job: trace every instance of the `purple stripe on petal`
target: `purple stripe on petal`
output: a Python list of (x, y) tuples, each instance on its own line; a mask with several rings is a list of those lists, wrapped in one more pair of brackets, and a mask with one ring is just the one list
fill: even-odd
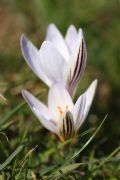
[(85, 44), (83, 38), (82, 41), (80, 48), (79, 46), (79, 50), (76, 63), (74, 70), (73, 76), (71, 78), (71, 69), (70, 71), (70, 75), (68, 81), (68, 86), (69, 92), (72, 96), (74, 89), (75, 91), (75, 86), (77, 86), (77, 82), (78, 82), (80, 77), (82, 74), (84, 70), (86, 60), (85, 53)]

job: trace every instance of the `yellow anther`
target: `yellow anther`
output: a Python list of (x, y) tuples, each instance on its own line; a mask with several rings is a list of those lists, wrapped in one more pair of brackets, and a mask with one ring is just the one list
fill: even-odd
[(63, 116), (63, 112), (60, 106), (57, 107), (61, 118), (62, 114)]

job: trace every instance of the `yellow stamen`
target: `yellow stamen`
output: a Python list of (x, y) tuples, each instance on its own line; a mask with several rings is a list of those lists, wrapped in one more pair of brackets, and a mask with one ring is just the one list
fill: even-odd
[(60, 106), (57, 107), (61, 118), (62, 114), (63, 116), (63, 112)]

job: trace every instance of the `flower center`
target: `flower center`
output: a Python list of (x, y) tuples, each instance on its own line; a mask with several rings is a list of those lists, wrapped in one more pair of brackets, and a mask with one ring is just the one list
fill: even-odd
[[(61, 107), (59, 106), (57, 106), (57, 107), (60, 117), (62, 117), (64, 112), (63, 111)], [(66, 104), (65, 111), (65, 112), (68, 111), (69, 106), (67, 105)]]
[(74, 137), (75, 133), (74, 126), (74, 121), (72, 113), (69, 111), (68, 110), (63, 118), (63, 121), (62, 126), (60, 130), (60, 139), (63, 141), (71, 138)]

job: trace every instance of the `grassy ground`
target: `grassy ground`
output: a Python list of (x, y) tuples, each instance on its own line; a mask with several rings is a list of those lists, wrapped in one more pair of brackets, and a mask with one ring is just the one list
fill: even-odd
[[(120, 75), (119, 64), (120, 66), (119, 43), (119, 31), (120, 33), (119, 17), (120, 13), (119, 8), (119, 1), (115, 0), (109, 2), (105, 0), (101, 1), (81, 1), (75, 0), (74, 2), (66, 0), (61, 2), (57, 0), (51, 1), (42, 1), (38, 0), (30, 1), (20, 1), (16, 0), (6, 1), (0, 0), (0, 19), (1, 23), (0, 34), (0, 92), (5, 95), (6, 101), (0, 99), (0, 180), (13, 179), (18, 180), (26, 179), (30, 180), (47, 179), (80, 179), (99, 180), (103, 179), (118, 180), (120, 176), (120, 128), (119, 124), (120, 116), (119, 110), (120, 104), (120, 83), (119, 79)], [(64, 35), (69, 24), (74, 24), (78, 27), (83, 27), (85, 34), (86, 43), (88, 48), (88, 62), (85, 74), (79, 86), (77, 93), (76, 98), (85, 90), (93, 79), (98, 78), (99, 84), (94, 102), (88, 117), (75, 138), (64, 143), (59, 142), (58, 138), (43, 128), (25, 103), (21, 95), (21, 91), (23, 88), (28, 90), (34, 94), (38, 94), (39, 99), (46, 103), (48, 88), (29, 70), (22, 57), (19, 42), (21, 34), (24, 33), (39, 47), (45, 36), (47, 25), (52, 22), (56, 23)]]

